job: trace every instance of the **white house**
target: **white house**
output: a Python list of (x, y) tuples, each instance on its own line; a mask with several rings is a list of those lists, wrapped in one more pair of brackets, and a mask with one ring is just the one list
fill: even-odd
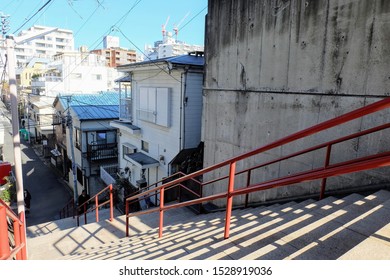
[(118, 71), (125, 72), (128, 76), (119, 81), (131, 82), (131, 87), (120, 88), (120, 119), (109, 124), (119, 130), (118, 148), (119, 156), (119, 166), (122, 176), (126, 176), (131, 184), (136, 187), (154, 183), (180, 170), (187, 172), (189, 168), (201, 168), (201, 157), (198, 150), (201, 145), (202, 88), (204, 59), (203, 52), (125, 65), (118, 67)]

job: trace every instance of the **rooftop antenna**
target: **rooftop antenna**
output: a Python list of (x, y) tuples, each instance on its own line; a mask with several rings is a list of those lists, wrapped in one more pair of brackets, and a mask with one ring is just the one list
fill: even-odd
[(162, 31), (163, 39), (165, 39), (166, 33), (166, 25), (167, 25), (170, 18), (170, 16), (168, 16), (166, 21), (165, 24), (162, 25)]
[(177, 39), (178, 34), (179, 30), (179, 27), (188, 16), (190, 13), (189, 11), (181, 20), (179, 23), (174, 25), (173, 32), (174, 30), (176, 41)]

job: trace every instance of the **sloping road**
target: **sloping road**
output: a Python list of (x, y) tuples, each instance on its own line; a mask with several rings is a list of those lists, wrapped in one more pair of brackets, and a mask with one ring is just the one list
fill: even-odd
[[(58, 178), (49, 165), (44, 163), (31, 146), (23, 140), (21, 140), (22, 168), (24, 188), (29, 190), (32, 196), (31, 205), (31, 212), (27, 216), (27, 226), (33, 225), (54, 220), (59, 219), (59, 212), (72, 197), (71, 193), (62, 181), (62, 179)], [(1, 127), (4, 131), (4, 160), (14, 164), (13, 151), (12, 129), (7, 112), (2, 103), (1, 102), (3, 114), (1, 117)]]

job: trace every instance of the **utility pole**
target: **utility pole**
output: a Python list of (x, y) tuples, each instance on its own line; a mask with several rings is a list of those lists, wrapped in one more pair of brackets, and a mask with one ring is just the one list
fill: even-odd
[(14, 151), (14, 164), (16, 184), (17, 204), (18, 214), (25, 211), (24, 204), (23, 183), (22, 168), (21, 155), (20, 144), (19, 125), (18, 102), (16, 83), (15, 58), (15, 42), (13, 36), (7, 36), (6, 39), (8, 68), (9, 84), (11, 103), (12, 128), (12, 132)]
[(73, 182), (74, 198), (74, 204), (78, 206), (77, 204), (78, 194), (77, 178), (76, 165), (74, 150), (73, 137), (73, 129), (72, 118), (70, 112), (70, 108), (71, 96), (67, 96), (67, 111), (68, 109), (67, 116), (67, 125), (69, 129), (70, 145), (72, 161)]
[[(17, 94), (16, 77), (16, 65), (15, 46), (18, 44), (22, 44), (45, 35), (58, 30), (58, 28), (52, 28), (54, 29), (49, 29), (42, 32), (38, 32), (31, 35), (22, 36), (15, 38), (11, 35), (6, 35), (6, 52), (8, 64), (8, 72), (10, 93), (11, 103), (11, 111), (12, 121), (11, 119), (14, 151), (14, 164), (16, 185), (17, 203), (17, 210), (19, 214), (25, 210), (24, 206), (23, 179), (20, 144), (19, 125), (18, 98)], [(3, 28), (3, 34), (6, 29)]]

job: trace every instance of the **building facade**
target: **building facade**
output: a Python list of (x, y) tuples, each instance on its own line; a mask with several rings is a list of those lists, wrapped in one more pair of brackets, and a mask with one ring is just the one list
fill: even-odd
[(118, 47), (114, 47), (110, 48), (94, 50), (90, 51), (95, 54), (103, 56), (105, 59), (106, 66), (114, 68), (118, 66), (136, 62), (137, 60), (136, 55), (136, 51), (132, 50), (129, 50)]
[[(119, 67), (119, 71), (126, 73), (131, 78), (131, 91), (127, 88), (121, 92), (120, 111), (120, 120), (111, 122), (111, 125), (119, 130), (118, 152), (119, 170), (135, 188), (141, 187), (143, 183), (147, 185), (153, 184), (179, 171), (187, 172), (189, 168), (201, 168), (201, 157), (198, 150), (201, 145), (202, 86), (203, 80), (203, 66), (204, 60), (203, 53), (198, 53), (171, 58), (126, 65)], [(184, 160), (188, 160), (187, 165), (183, 166)]]
[(114, 81), (119, 75), (116, 69), (105, 66), (105, 57), (87, 51), (73, 52), (66, 52), (55, 55), (51, 61), (46, 66), (46, 71), (33, 78), (32, 83), (32, 93), (38, 95), (57, 96), (57, 94), (65, 92), (74, 93), (96, 93), (102, 91), (110, 91), (114, 90), (116, 86)]
[[(53, 158), (52, 162), (57, 164), (57, 169), (63, 172), (64, 176), (68, 179), (70, 185), (73, 189), (75, 180), (78, 190), (79, 195), (84, 188), (91, 195), (95, 194), (106, 186), (100, 179), (100, 166), (117, 163), (118, 158), (117, 143), (117, 130), (109, 125), (111, 121), (118, 119), (119, 113), (119, 97), (118, 93), (114, 93), (104, 92), (105, 93), (92, 94), (59, 95), (53, 104), (57, 112), (58, 120), (55, 127), (56, 135), (56, 155), (53, 154)], [(72, 169), (72, 161), (76, 166), (75, 175)], [(69, 126), (71, 121), (72, 127)]]
[(145, 46), (145, 53), (146, 57), (143, 59), (152, 60), (182, 55), (192, 52), (203, 52), (205, 47), (201, 46), (188, 44), (184, 42), (174, 39), (172, 32), (167, 32), (163, 39), (155, 42), (153, 47), (151, 46)]
[[(23, 44), (18, 44), (15, 48), (16, 59), (18, 66), (22, 67), (28, 63), (33, 57), (47, 58), (51, 58), (54, 54), (65, 52), (74, 51), (74, 42), (73, 31), (65, 29), (57, 29), (56, 31), (32, 40)], [(37, 32), (43, 32), (47, 30), (54, 29), (51, 27), (35, 25), (34, 26), (26, 30), (20, 32), (17, 36), (24, 36), (31, 35)]]

